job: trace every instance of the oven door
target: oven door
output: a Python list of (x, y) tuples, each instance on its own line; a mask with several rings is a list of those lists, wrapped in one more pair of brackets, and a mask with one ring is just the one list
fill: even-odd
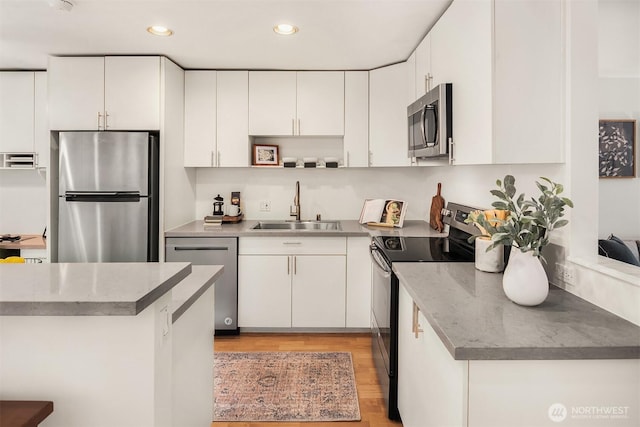
[(379, 348), (386, 372), (390, 376), (394, 375), (390, 362), (391, 348), (391, 279), (392, 273), (391, 268), (380, 252), (376, 245), (373, 242), (370, 247), (370, 254), (373, 262), (372, 287), (372, 321), (374, 340)]

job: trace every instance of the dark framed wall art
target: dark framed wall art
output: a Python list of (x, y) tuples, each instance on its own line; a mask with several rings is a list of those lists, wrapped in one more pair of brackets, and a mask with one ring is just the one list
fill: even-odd
[(616, 119), (610, 120), (599, 120), (599, 178), (632, 178), (636, 176), (636, 120), (630, 119)]

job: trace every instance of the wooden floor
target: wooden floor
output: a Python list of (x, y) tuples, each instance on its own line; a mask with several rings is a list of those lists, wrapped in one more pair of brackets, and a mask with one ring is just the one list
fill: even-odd
[(216, 336), (214, 342), (214, 351), (346, 351), (351, 352), (354, 366), (361, 417), (361, 422), (309, 422), (299, 423), (295, 422), (279, 423), (273, 422), (265, 423), (213, 422), (211, 427), (273, 427), (282, 425), (288, 427), (401, 427), (401, 423), (388, 420), (384, 411), (384, 402), (374, 366), (371, 351), (371, 339), (369, 334), (256, 334), (243, 333), (239, 336)]

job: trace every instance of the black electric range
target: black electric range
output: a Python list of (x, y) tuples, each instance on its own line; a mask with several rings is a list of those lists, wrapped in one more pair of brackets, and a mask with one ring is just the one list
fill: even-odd
[(470, 212), (477, 209), (454, 203), (449, 203), (443, 211), (443, 221), (450, 227), (446, 236), (433, 237), (373, 236), (370, 251), (374, 266), (372, 279), (372, 348), (374, 360), (387, 407), (387, 416), (391, 419), (400, 419), (397, 407), (398, 302), (399, 294), (399, 282), (392, 270), (393, 263), (404, 262), (473, 262), (475, 258), (474, 245), (468, 242), (468, 238), (478, 230), (474, 226), (464, 223)]

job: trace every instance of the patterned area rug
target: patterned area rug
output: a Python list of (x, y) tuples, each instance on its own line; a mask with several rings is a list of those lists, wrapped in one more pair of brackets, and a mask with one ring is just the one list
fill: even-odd
[(354, 421), (361, 420), (351, 354), (347, 352), (214, 352), (214, 421), (243, 421), (247, 422), (266, 421), (294, 421), (301, 422), (324, 421)]

